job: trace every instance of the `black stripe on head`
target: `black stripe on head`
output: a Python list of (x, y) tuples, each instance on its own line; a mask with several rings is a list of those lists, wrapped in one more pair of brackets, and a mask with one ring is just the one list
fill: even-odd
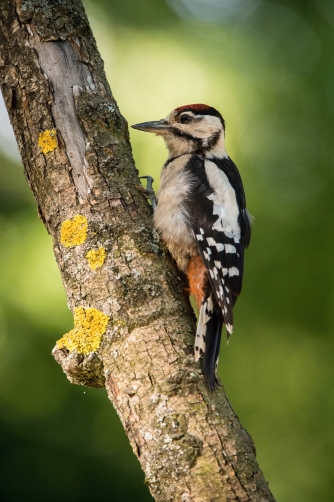
[(221, 131), (218, 132), (212, 135), (211, 139), (210, 139), (205, 147), (203, 144), (206, 140), (206, 138), (197, 138), (177, 128), (173, 128), (172, 130), (174, 135), (184, 139), (188, 141), (191, 141), (196, 149), (195, 151), (199, 153), (204, 150), (209, 150), (213, 148), (217, 143), (219, 140), (221, 133)]
[(191, 105), (187, 105), (176, 108), (175, 111), (177, 112), (177, 116), (178, 116), (182, 113), (189, 111), (193, 113), (195, 115), (209, 115), (218, 117), (221, 121), (224, 129), (225, 129), (225, 122), (222, 116), (219, 111), (214, 108), (204, 104), (189, 104)]
[(184, 139), (188, 141), (192, 141), (198, 150), (201, 150), (202, 146), (202, 139), (200, 138), (196, 138), (189, 134), (175, 127), (175, 128), (172, 129), (174, 135)]
[(211, 150), (218, 142), (221, 135), (222, 134), (221, 131), (216, 132), (218, 133), (213, 134), (211, 138), (208, 143), (208, 144), (205, 149), (207, 150)]

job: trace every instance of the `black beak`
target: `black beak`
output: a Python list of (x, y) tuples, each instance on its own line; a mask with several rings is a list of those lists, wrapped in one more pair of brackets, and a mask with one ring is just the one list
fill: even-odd
[(162, 134), (170, 130), (170, 125), (163, 119), (161, 120), (148, 122), (136, 124), (131, 126), (132, 128), (140, 130), (147, 132), (150, 132), (158, 134)]

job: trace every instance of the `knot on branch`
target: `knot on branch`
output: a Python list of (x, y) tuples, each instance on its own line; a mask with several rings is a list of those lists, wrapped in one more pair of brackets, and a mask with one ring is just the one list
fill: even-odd
[(97, 388), (104, 387), (105, 379), (103, 372), (103, 365), (102, 361), (95, 352), (91, 353), (87, 356), (74, 352), (70, 352), (65, 348), (60, 348), (57, 346), (53, 349), (52, 354), (55, 359), (61, 366), (69, 381), (74, 384)]

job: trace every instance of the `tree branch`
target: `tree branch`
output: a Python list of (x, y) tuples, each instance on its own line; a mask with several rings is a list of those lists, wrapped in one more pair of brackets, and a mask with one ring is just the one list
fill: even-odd
[(71, 382), (96, 387), (104, 386), (119, 415), (144, 471), (151, 492), (157, 501), (274, 501), (256, 461), (252, 440), (234, 414), (222, 388), (212, 395), (207, 392), (201, 372), (193, 357), (194, 316), (173, 263), (152, 228), (151, 210), (138, 186), (139, 181), (132, 157), (127, 127), (108, 86), (99, 54), (80, 0), (2, 0), (0, 6), (0, 84), (21, 153), (27, 180), (35, 196), (40, 216), (53, 240), (55, 255), (67, 294), (69, 306), (74, 313), (74, 329), (58, 341), (53, 353)]

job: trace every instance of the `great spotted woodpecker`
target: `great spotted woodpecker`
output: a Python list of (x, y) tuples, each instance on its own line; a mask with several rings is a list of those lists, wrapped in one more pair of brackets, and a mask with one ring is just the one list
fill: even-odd
[(195, 342), (195, 358), (196, 362), (203, 354), (203, 371), (210, 391), (214, 390), (217, 384), (217, 368), (222, 328), (225, 323), (228, 340), (233, 330), (233, 314), (232, 310), (241, 291), (244, 265), (244, 249), (248, 247), (251, 234), (250, 217), (247, 211), (244, 189), (238, 169), (225, 151), (225, 122), (222, 116), (215, 108), (202, 104), (194, 104), (176, 108), (165, 119), (133, 125), (133, 128), (158, 134), (165, 140), (170, 155), (162, 168), (160, 187), (157, 194), (157, 206), (154, 213), (154, 226), (167, 246), (181, 271), (187, 274), (190, 291), (195, 297), (199, 312)]

